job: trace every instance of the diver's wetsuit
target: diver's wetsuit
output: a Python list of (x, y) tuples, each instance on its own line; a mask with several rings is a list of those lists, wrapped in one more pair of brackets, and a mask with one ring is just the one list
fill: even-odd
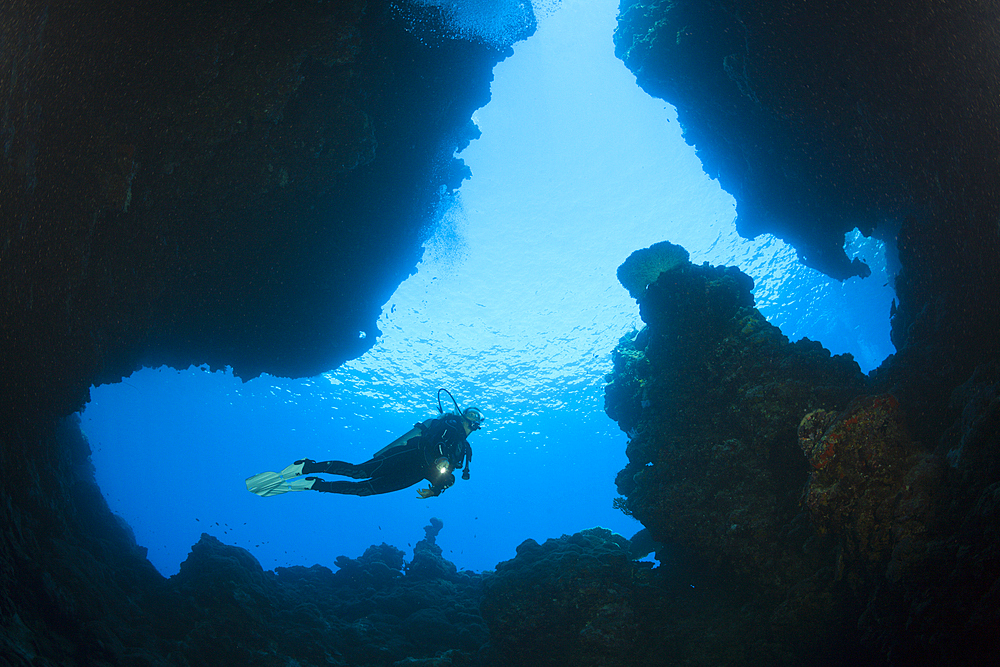
[[(421, 432), (402, 443), (380, 453), (370, 460), (357, 464), (340, 461), (305, 462), (301, 474), (326, 473), (345, 476), (364, 481), (354, 482), (316, 480), (311, 488), (316, 491), (364, 496), (387, 493), (407, 488), (425, 479), (431, 482), (433, 495), (438, 495), (455, 482), (451, 470), (471, 461), (472, 452), (466, 436), (462, 420), (454, 415), (449, 414), (415, 425)], [(441, 457), (447, 458), (450, 464), (443, 474), (433, 463)]]

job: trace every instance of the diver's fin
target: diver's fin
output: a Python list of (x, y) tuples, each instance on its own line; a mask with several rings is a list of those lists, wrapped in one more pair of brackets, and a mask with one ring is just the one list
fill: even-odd
[(305, 463), (310, 461), (307, 459), (302, 459), (288, 466), (281, 472), (263, 472), (246, 479), (246, 486), (249, 491), (263, 497), (278, 495), (292, 491), (306, 490), (311, 488), (313, 480), (294, 480), (290, 479), (301, 475)]
[(314, 461), (307, 459), (302, 459), (294, 462), (282, 470), (281, 476), (286, 479), (290, 479), (302, 475), (304, 466), (307, 463), (314, 463)]
[(278, 473), (270, 472), (265, 472), (246, 479), (247, 490), (263, 497), (278, 495), (294, 491), (302, 491), (311, 489), (317, 478), (311, 478), (287, 480)]
[(286, 480), (282, 477), (280, 473), (272, 472), (263, 472), (246, 479), (246, 486), (249, 491), (258, 495), (264, 496), (275, 495), (269, 492)]

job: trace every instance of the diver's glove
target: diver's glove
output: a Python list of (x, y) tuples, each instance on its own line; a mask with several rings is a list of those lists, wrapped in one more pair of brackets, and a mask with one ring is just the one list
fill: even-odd
[(433, 487), (429, 487), (425, 489), (422, 488), (417, 490), (417, 492), (420, 498), (425, 499), (435, 496), (440, 494), (436, 493)]

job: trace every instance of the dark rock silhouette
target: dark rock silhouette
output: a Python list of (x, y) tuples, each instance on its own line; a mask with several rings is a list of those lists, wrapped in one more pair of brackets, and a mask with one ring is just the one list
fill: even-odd
[(498, 564), (496, 574), (488, 579), (482, 605), (483, 615), (490, 627), (493, 646), (502, 664), (537, 665), (577, 664), (582, 665), (653, 664), (638, 660), (633, 653), (642, 636), (644, 607), (656, 598), (651, 595), (639, 601), (640, 581), (649, 581), (650, 563), (633, 563), (629, 556), (627, 539), (603, 529), (594, 529), (556, 539), (550, 539), (541, 545), (530, 539), (521, 544), (514, 559)]
[[(232, 367), (239, 377), (309, 375), (328, 370), (371, 347), (382, 303), (414, 268), (436, 211), (470, 173), (454, 154), (478, 134), (470, 115), (489, 101), (492, 68), (535, 28), (531, 6), (511, 6), (513, 31), (497, 43), (456, 37), (440, 9), (415, 3), (345, 1), (147, 2), (140, 7), (85, 1), (54, 6), (28, 1), (5, 6), (0, 27), (0, 147), (0, 494), (1, 661), (16, 664), (287, 664), (281, 637), (266, 638), (288, 614), (317, 619), (311, 597), (287, 609), (279, 603), (281, 587), (243, 552), (206, 538), (197, 544), (178, 579), (165, 582), (102, 500), (78, 425), (68, 416), (84, 406), (90, 385), (119, 380), (143, 365)], [(419, 616), (409, 625), (416, 642), (355, 617), (344, 622), (334, 644), (312, 644), (299, 664), (373, 663), (436, 655), (416, 631)], [(370, 657), (337, 657), (338, 646), (368, 634), (394, 638)], [(468, 652), (482, 644), (484, 631), (469, 623), (460, 639), (441, 649)], [(400, 563), (386, 557), (363, 566), (364, 577), (381, 583)]]
[[(740, 641), (747, 661), (773, 664), (838, 663), (840, 653), (849, 649), (858, 661), (880, 663), (880, 653), (896, 664), (965, 664), (982, 660), (993, 652), (997, 640), (988, 628), (997, 614), (990, 590), (998, 579), (996, 568), (971, 565), (991, 561), (994, 550), (986, 523), (993, 515), (992, 488), (996, 467), (980, 447), (996, 438), (996, 376), (987, 365), (956, 393), (956, 403), (966, 405), (962, 420), (942, 440), (952, 445), (945, 456), (932, 443), (910, 435), (914, 421), (893, 393), (871, 394), (879, 379), (864, 378), (849, 355), (833, 357), (817, 343), (806, 340), (791, 343), (753, 309), (752, 281), (737, 269), (675, 263), (644, 288), (638, 298), (646, 328), (623, 338), (614, 352), (614, 369), (606, 389), (606, 410), (629, 435), (629, 464), (617, 477), (621, 508), (642, 521), (655, 541), (667, 544), (676, 576), (701, 577), (728, 585), (731, 594), (717, 598), (720, 616), (740, 619), (745, 634), (720, 636), (702, 648), (710, 662), (724, 662)], [(668, 623), (682, 627), (699, 620), (703, 610), (691, 605)], [(776, 645), (768, 636), (780, 627), (783, 639)], [(965, 466), (953, 465), (967, 455)]]
[[(478, 609), (484, 575), (467, 573), (455, 574), (454, 564), (449, 563), (453, 576), (448, 580), (405, 573), (404, 553), (388, 545), (371, 546), (359, 559), (338, 556), (336, 573), (322, 566), (280, 568), (266, 573), (247, 550), (223, 544), (205, 533), (177, 574), (166, 581), (164, 594), (170, 605), (163, 605), (156, 632), (169, 627), (169, 653), (183, 656), (187, 664), (215, 665), (237, 660), (240, 664), (284, 664), (292, 657), (301, 664), (394, 664), (407, 659), (433, 661), (443, 664), (470, 664), (489, 635)], [(435, 533), (443, 524), (434, 518)]]
[[(809, 452), (815, 464), (839, 449), (833, 441), (842, 435), (853, 443), (839, 453), (843, 481), (824, 480), (824, 465), (815, 471), (808, 497), (814, 517), (838, 542), (837, 572), (859, 579), (852, 584), (866, 609), (859, 619), (863, 636), (894, 664), (969, 664), (997, 652), (998, 603), (994, 592), (999, 573), (993, 528), (998, 443), (995, 394), (1000, 322), (1000, 191), (995, 187), (1000, 169), (1000, 108), (995, 103), (1000, 84), (995, 54), (997, 6), (990, 2), (959, 2), (944, 7), (893, 0), (873, 6), (854, 3), (730, 2), (631, 0), (622, 3), (615, 48), (645, 90), (676, 105), (686, 140), (696, 147), (707, 171), (737, 198), (737, 229), (747, 238), (768, 231), (794, 244), (803, 262), (841, 280), (867, 271), (842, 252), (843, 233), (855, 227), (884, 239), (899, 265), (893, 282), (898, 298), (890, 312), (896, 354), (873, 374), (864, 395), (891, 395), (900, 407), (892, 418), (879, 407), (827, 408), (829, 420), (865, 422), (865, 429), (828, 432), (821, 450)], [(616, 379), (609, 405), (625, 431), (641, 421), (635, 402), (620, 402), (614, 392), (634, 393), (629, 376)], [(622, 491), (635, 499), (627, 474)], [(619, 354), (634, 354), (626, 343)]]
[(737, 230), (749, 239), (767, 231), (793, 244), (802, 262), (840, 280), (869, 273), (867, 267), (843, 253), (844, 234), (856, 227), (885, 240), (890, 258), (899, 261), (893, 281), (899, 301), (892, 308), (892, 339), (899, 353), (882, 377), (934, 441), (955, 419), (949, 403), (953, 389), (967, 380), (979, 364), (996, 358), (1000, 312), (1000, 240), (995, 223), (1000, 214), (1000, 191), (995, 186), (1000, 167), (1000, 108), (994, 103), (1000, 91), (1000, 72), (994, 57), (996, 6), (991, 2), (956, 2), (946, 8), (900, 0), (870, 4), (688, 0), (624, 0), (615, 35), (616, 51), (646, 91), (675, 105), (686, 141), (695, 146), (706, 170), (737, 199)]

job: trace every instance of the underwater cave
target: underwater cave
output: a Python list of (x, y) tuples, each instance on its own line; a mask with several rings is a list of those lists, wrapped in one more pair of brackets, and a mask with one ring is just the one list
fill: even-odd
[[(977, 664), (997, 648), (995, 509), (998, 363), (996, 137), (1000, 8), (982, 1), (948, 7), (803, 7), (796, 3), (608, 1), (286, 2), (152, 4), (141, 13), (96, 2), (58, 9), (20, 2), (0, 32), (0, 86), (5, 92), (3, 186), (3, 519), (0, 655), (6, 664), (497, 665), (843, 664)], [(419, 498), (412, 489), (370, 497), (299, 492), (266, 499), (248, 492), (244, 479), (304, 457), (361, 461), (438, 410), (439, 387), (486, 414), (468, 479), (436, 498)]]

